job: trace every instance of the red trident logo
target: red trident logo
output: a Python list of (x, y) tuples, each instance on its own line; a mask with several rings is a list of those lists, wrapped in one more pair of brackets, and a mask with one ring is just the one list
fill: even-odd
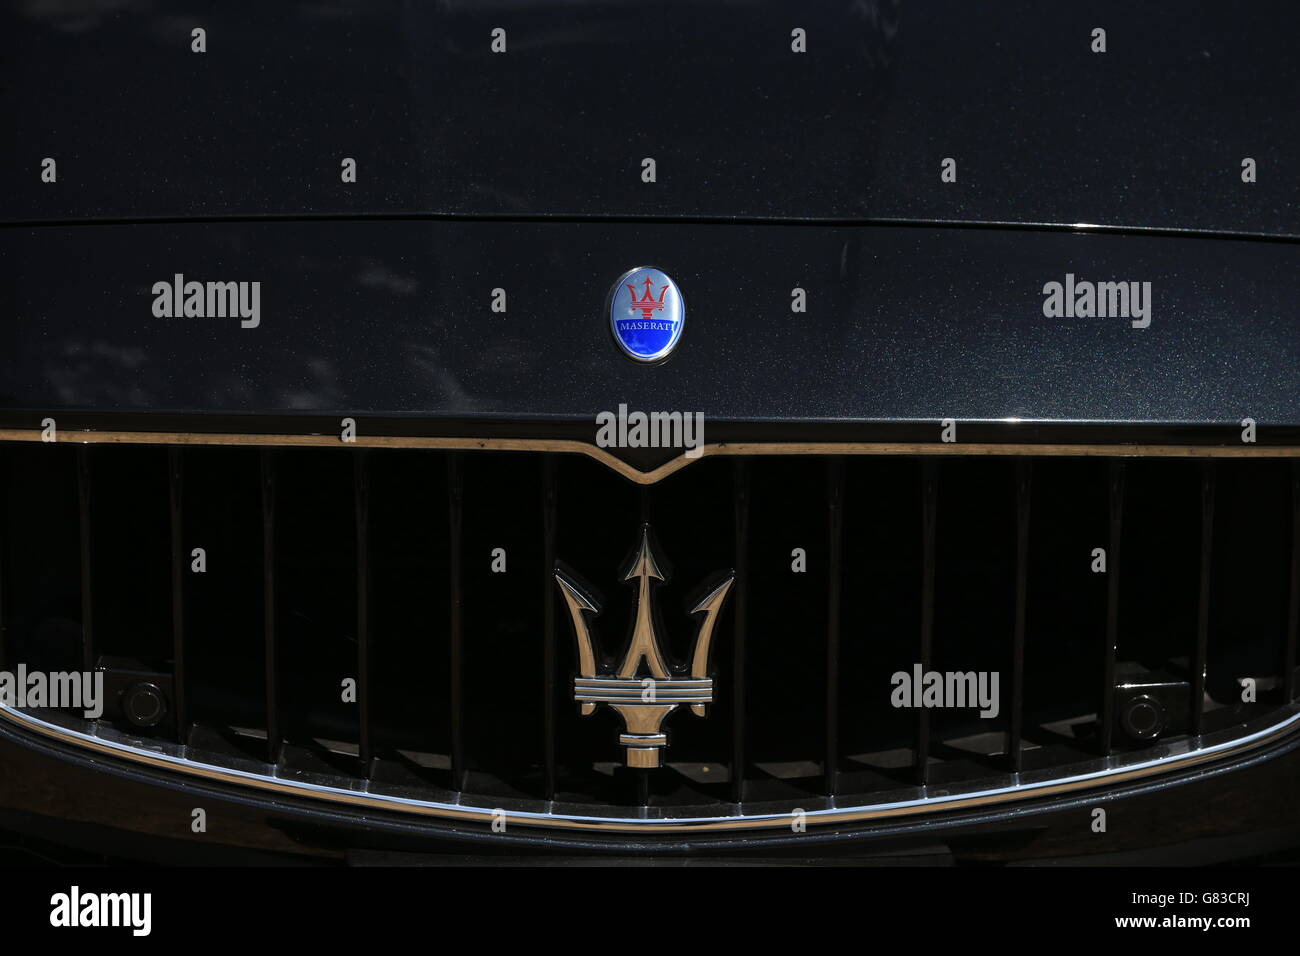
[(630, 293), (631, 298), (630, 311), (640, 311), (644, 320), (649, 320), (653, 313), (664, 308), (664, 300), (668, 286), (667, 282), (662, 288), (657, 300), (652, 296), (652, 281), (648, 275), (645, 280), (645, 292), (643, 297), (638, 301), (635, 289), (631, 283), (625, 283)]

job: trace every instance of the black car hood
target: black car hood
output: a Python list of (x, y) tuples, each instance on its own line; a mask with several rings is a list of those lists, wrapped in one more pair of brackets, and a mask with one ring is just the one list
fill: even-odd
[[(373, 417), (582, 422), (588, 434), (596, 411), (619, 408), (699, 410), (711, 422), (928, 422), (932, 439), (938, 420), (1212, 425), (1235, 441), (1243, 417), (1254, 417), (1266, 431), (1300, 424), (1300, 343), (1293, 306), (1300, 296), (1296, 248), (1290, 241), (910, 226), (364, 220), (15, 227), (0, 230), (0, 257), (13, 271), (0, 286), (0, 306), (12, 319), (0, 325), (0, 423), (33, 425), (44, 408), (270, 414), (352, 413)], [(640, 258), (663, 265), (680, 284), (689, 310), (679, 349), (662, 365), (640, 365), (620, 355), (603, 308), (611, 282)], [(159, 317), (154, 282), (172, 283), (177, 272), (187, 280), (262, 279), (260, 324), (243, 329), (240, 317)], [(1146, 329), (1126, 317), (1046, 317), (1043, 283), (1067, 279), (1149, 282), (1151, 306)], [(791, 313), (789, 288), (798, 281), (811, 289), (807, 313)], [(509, 311), (495, 314), (489, 305), (496, 284), (511, 292)]]
[[(354, 414), (370, 429), (495, 422), (590, 430), (597, 410), (681, 408), (776, 435), (777, 426), (853, 428), (940, 422), (1211, 428), (1213, 440), (1237, 441), (1244, 418), (1260, 422), (1262, 442), (1294, 441), (1300, 421), (1298, 164), (1300, 3), (1281, 2), (1141, 4), (864, 0), (799, 5), (742, 2), (214, 3), (182, 7), (129, 0), (26, 2), (11, 5), (0, 24), (0, 102), (11, 144), (0, 159), (0, 427), (33, 428), (55, 410), (61, 427), (98, 427), (95, 415), (320, 416), (324, 432)], [(620, 356), (608, 332), (610, 283), (638, 263), (663, 267), (681, 286), (690, 311), (680, 350), (663, 366), (639, 366)], [(195, 281), (258, 281), (265, 320), (249, 329), (238, 319), (159, 316), (153, 289), (182, 275)], [(1148, 318), (1052, 315), (1043, 295), (1075, 279), (1149, 286)], [(509, 291), (509, 312), (492, 311), (493, 290)], [(41, 182), (43, 158), (57, 160), (57, 182)], [(1106, 29), (1107, 52), (1091, 52), (1093, 29)], [(341, 182), (343, 159), (356, 159), (356, 183)], [(206, 53), (190, 52), (195, 28), (206, 30)], [(807, 291), (807, 311), (791, 311), (794, 289)], [(1256, 161), (1257, 182), (1242, 182), (1244, 158)], [(792, 52), (793, 30), (805, 30), (807, 53)], [(940, 179), (943, 160), (956, 161), (956, 182)], [(491, 52), (495, 29), (505, 30), (506, 53)], [(655, 182), (642, 181), (644, 159), (655, 159)], [(219, 427), (177, 419), (176, 431)]]
[[(1176, 4), (999, 2), (862, 0), (810, 4), (742, 2), (546, 2), (413, 4), (372, 2), (158, 4), (27, 0), (0, 14), (0, 47), (5, 75), (0, 104), (11, 146), (0, 159), (0, 220), (18, 222), (218, 217), (398, 215), (1096, 224), (1131, 228), (1300, 237), (1300, 175), (1293, 155), (1300, 140), (1300, 72), (1293, 45), (1300, 32), (1300, 3), (1181, 2)], [(58, 184), (41, 183), (38, 167), (45, 156), (58, 160)], [(357, 182), (340, 182), (342, 159), (357, 160)], [(191, 30), (206, 29), (207, 52), (191, 53)], [(1093, 28), (1107, 30), (1107, 52), (1091, 52)], [(506, 53), (491, 52), (492, 30), (505, 29)], [(1257, 162), (1257, 182), (1241, 182), (1245, 157)], [(807, 53), (791, 51), (794, 29), (806, 30)], [(941, 162), (956, 160), (956, 182), (941, 182)], [(641, 181), (645, 158), (656, 160), (656, 182)]]

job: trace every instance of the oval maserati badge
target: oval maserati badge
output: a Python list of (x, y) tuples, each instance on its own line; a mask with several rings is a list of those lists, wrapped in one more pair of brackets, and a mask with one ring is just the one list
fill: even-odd
[(628, 357), (643, 362), (657, 362), (667, 357), (676, 347), (683, 330), (685, 318), (685, 306), (680, 290), (670, 277), (660, 270), (650, 267), (639, 267), (629, 271), (614, 284), (610, 299), (610, 325), (615, 340)]

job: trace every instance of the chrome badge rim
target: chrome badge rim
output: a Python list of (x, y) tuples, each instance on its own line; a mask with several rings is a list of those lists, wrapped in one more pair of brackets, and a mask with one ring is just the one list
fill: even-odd
[(609, 316), (611, 333), (620, 350), (631, 359), (643, 363), (662, 362), (674, 351), (680, 340), (685, 321), (685, 305), (680, 289), (670, 276), (655, 267), (643, 266), (629, 270), (614, 283), (609, 299)]

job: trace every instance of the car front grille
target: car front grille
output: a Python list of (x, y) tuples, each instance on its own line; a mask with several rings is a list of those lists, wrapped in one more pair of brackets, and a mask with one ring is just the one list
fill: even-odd
[[(831, 820), (943, 809), (966, 795), (1029, 796), (1063, 780), (1098, 787), (1112, 774), (1212, 756), (1294, 718), (1300, 562), (1300, 462), (1284, 456), (1141, 448), (1123, 456), (1007, 447), (1004, 452), (860, 454), (850, 445), (810, 454), (709, 454), (652, 482), (636, 482), (592, 456), (553, 451), (428, 448), (172, 443), (137, 435), (133, 441), (7, 441), (0, 446), (5, 499), (0, 600), (5, 666), (47, 671), (103, 669), (112, 698), (102, 719), (32, 711), (33, 724), (128, 758), (151, 754), (171, 767), (377, 806), (485, 820), (498, 809), (533, 824), (643, 828), (664, 824), (772, 827), (799, 813)], [(689, 663), (698, 620), (687, 615), (703, 587), (732, 576), (712, 641), (710, 702), (703, 718), (681, 705), (665, 719), (661, 768), (625, 767), (624, 725), (607, 705), (584, 717), (573, 697), (579, 653), (556, 567), (580, 580), (602, 608), (590, 621), (603, 674), (616, 664), (630, 637), (638, 590), (623, 574), (647, 526), (666, 581), (650, 583), (657, 635), (678, 671)], [(897, 706), (895, 674), (921, 672), (998, 674), (998, 714), (981, 718), (977, 709)]]

